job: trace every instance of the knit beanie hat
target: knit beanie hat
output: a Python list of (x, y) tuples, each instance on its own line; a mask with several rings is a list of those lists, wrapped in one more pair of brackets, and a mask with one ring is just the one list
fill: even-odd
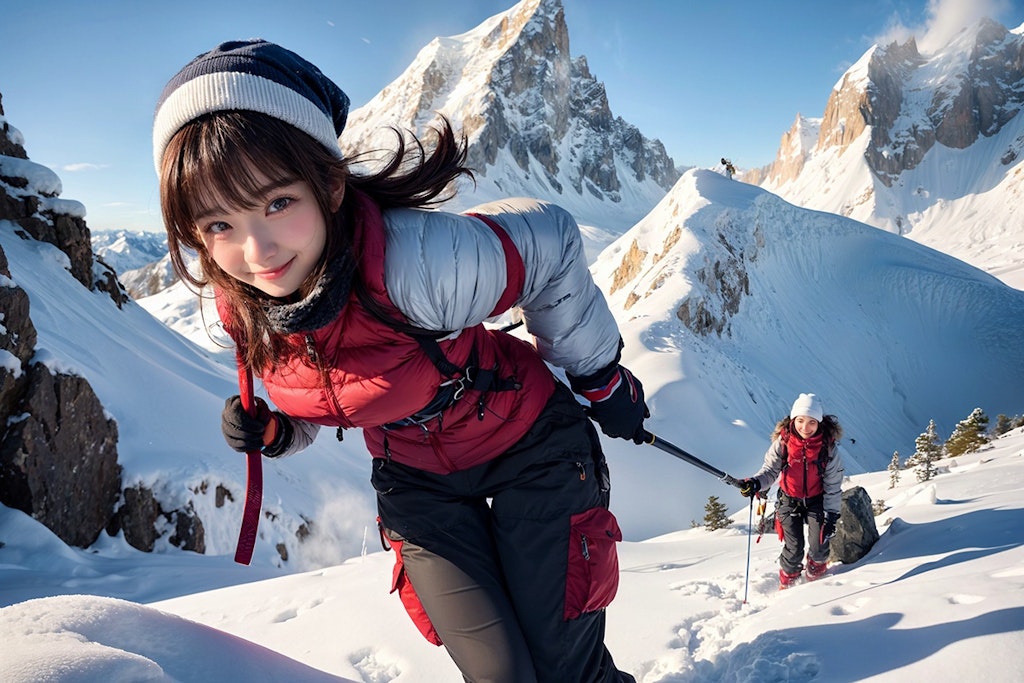
[(349, 102), (347, 95), (315, 66), (293, 52), (263, 39), (226, 42), (192, 60), (167, 83), (158, 101), (153, 126), (153, 153), (158, 176), (166, 145), (178, 130), (192, 120), (212, 112), (231, 110), (248, 110), (262, 113), (281, 120), (310, 135), (338, 158), (343, 158), (337, 141), (347, 121)]
[(823, 412), (820, 401), (816, 395), (812, 393), (801, 393), (791, 407), (790, 418), (792, 419), (800, 416), (804, 416), (812, 418), (819, 422), (823, 419)]

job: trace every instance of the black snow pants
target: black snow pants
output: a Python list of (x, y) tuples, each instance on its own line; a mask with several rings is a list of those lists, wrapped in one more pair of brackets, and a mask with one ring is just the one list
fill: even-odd
[(618, 671), (604, 643), (605, 607), (613, 597), (618, 578), (615, 542), (622, 537), (608, 508), (608, 471), (596, 432), (571, 392), (561, 383), (539, 418), (523, 438), (503, 455), (473, 468), (442, 476), (381, 459), (375, 461), (372, 479), (384, 534), (398, 543), (403, 570), (433, 628), (468, 682), (547, 683), (634, 682), (633, 676)]
[(825, 564), (829, 555), (829, 542), (821, 543), (820, 538), (821, 527), (824, 522), (823, 495), (819, 495), (804, 499), (790, 496), (780, 490), (778, 496), (777, 516), (782, 529), (784, 545), (780, 555), (780, 568), (790, 574), (799, 573), (803, 568), (805, 542), (803, 525), (807, 524), (808, 534), (807, 545), (809, 558), (816, 562)]

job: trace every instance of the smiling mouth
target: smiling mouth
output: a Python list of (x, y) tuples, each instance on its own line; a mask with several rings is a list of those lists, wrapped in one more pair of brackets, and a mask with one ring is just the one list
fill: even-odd
[(270, 270), (257, 272), (253, 272), (253, 275), (264, 280), (274, 280), (283, 276), (287, 271), (295, 259), (291, 259), (283, 265), (277, 268)]

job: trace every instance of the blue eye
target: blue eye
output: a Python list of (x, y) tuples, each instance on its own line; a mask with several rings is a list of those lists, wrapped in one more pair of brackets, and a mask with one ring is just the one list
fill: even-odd
[(206, 233), (219, 234), (225, 232), (230, 229), (230, 225), (222, 221), (215, 221), (205, 226), (203, 231)]
[(273, 213), (285, 209), (292, 203), (293, 199), (290, 197), (282, 197), (274, 200), (269, 204), (267, 211), (269, 213)]

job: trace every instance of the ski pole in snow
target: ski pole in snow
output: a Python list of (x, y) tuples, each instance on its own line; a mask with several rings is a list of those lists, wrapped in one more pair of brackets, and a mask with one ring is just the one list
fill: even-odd
[(751, 551), (752, 521), (753, 517), (754, 501), (755, 496), (751, 496), (748, 515), (748, 533), (747, 554), (743, 604), (747, 604), (747, 597), (748, 593), (750, 569)]
[(739, 481), (723, 471), (716, 468), (675, 445), (649, 432), (645, 431), (644, 442), (654, 446), (711, 474), (727, 484), (734, 486), (739, 486)]
[[(261, 505), (263, 483), (262, 478), (262, 454), (257, 450), (247, 452), (247, 487), (243, 515), (234, 561), (238, 563), (248, 565), (251, 561), (257, 535)], [(241, 402), (243, 407), (251, 416), (255, 416), (255, 403), (252, 373), (238, 357), (238, 372)]]

